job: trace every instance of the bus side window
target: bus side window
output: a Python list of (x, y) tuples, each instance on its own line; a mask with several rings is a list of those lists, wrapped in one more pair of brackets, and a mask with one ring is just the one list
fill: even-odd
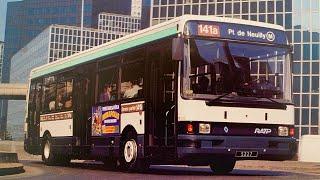
[(62, 111), (71, 110), (72, 108), (72, 96), (73, 84), (73, 80), (66, 80), (68, 81), (63, 81), (58, 83), (57, 85), (57, 89), (56, 106), (56, 110), (58, 111)]
[(106, 102), (110, 101), (117, 100), (118, 94), (118, 86), (117, 88), (118, 80), (118, 69), (116, 68), (111, 68), (101, 71), (99, 74), (99, 91), (98, 102), (103, 103), (101, 102)]
[(29, 93), (29, 100), (28, 98), (29, 103), (29, 107), (30, 109), (32, 105), (33, 106), (35, 102), (33, 101), (35, 101), (34, 98), (35, 100), (36, 88), (35, 90), (36, 86), (34, 82), (32, 82), (30, 86)]
[(73, 80), (70, 80), (66, 81), (66, 99), (64, 107), (67, 109), (65, 110), (71, 110), (72, 108), (73, 102), (72, 104), (73, 100), (72, 102), (73, 85)]
[(122, 67), (122, 71), (121, 90), (121, 95), (122, 99), (137, 98), (142, 98), (143, 96), (143, 83), (144, 67), (143, 62), (139, 61), (141, 62), (131, 63), (133, 64), (128, 64)]
[(36, 85), (35, 94), (35, 98), (34, 98), (36, 106), (36, 110), (37, 112), (41, 112), (41, 95), (42, 87), (42, 83), (37, 83)]
[(56, 110), (55, 108), (56, 92), (56, 84), (48, 84), (50, 85), (45, 85), (43, 89), (44, 93), (43, 94), (43, 112), (47, 113), (48, 112), (52, 112)]
[(28, 107), (28, 118), (29, 116), (28, 121), (30, 121), (33, 117), (33, 113), (31, 113), (35, 111), (36, 100), (35, 102), (36, 90), (36, 86), (35, 82), (32, 82), (30, 86), (29, 92)]
[(64, 109), (64, 105), (66, 96), (66, 82), (62, 81), (64, 82), (59, 82), (57, 85), (57, 93), (55, 105), (55, 109), (58, 111), (60, 111)]
[(54, 76), (49, 76), (51, 77), (44, 78), (43, 92), (42, 95), (42, 113), (48, 113), (55, 112), (56, 110), (55, 106), (56, 96), (56, 85)]

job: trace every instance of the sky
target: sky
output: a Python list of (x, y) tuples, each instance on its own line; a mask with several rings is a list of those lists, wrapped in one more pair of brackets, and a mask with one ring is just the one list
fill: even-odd
[(6, 18), (7, 2), (14, 1), (18, 1), (16, 0), (0, 0), (0, 41), (4, 41), (5, 27)]

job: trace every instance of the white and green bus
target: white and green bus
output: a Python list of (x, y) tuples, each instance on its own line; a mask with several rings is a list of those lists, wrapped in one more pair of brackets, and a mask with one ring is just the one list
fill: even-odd
[(132, 34), (35, 69), (30, 73), (30, 84), (25, 125), (25, 149), (28, 153), (41, 155), (46, 165), (69, 163), (71, 159), (89, 159), (102, 160), (107, 165), (116, 165), (130, 170), (148, 167), (151, 164), (168, 164), (209, 165), (215, 173), (226, 173), (232, 171), (236, 161), (249, 159), (264, 160), (289, 160), (296, 154), (296, 141), (294, 137), (294, 107), (291, 97), (291, 57), (292, 51), (288, 43), (284, 29), (280, 26), (244, 20), (206, 16), (198, 16), (186, 15)]

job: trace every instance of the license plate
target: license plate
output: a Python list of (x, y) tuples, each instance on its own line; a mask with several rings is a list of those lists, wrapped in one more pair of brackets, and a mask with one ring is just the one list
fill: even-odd
[(258, 156), (258, 152), (256, 151), (236, 151), (236, 153), (235, 157), (257, 157)]

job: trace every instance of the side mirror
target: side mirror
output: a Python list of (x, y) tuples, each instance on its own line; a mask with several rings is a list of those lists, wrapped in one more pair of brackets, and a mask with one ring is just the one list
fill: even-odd
[(178, 38), (174, 38), (172, 41), (172, 60), (177, 61), (182, 61), (184, 56), (183, 49), (184, 51), (184, 42), (183, 38), (179, 37)]

